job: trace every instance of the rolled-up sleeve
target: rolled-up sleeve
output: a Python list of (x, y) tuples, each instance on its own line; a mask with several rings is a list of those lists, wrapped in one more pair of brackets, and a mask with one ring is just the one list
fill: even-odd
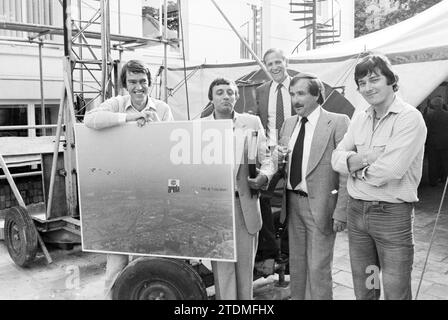
[(126, 113), (119, 113), (119, 102), (116, 97), (107, 100), (100, 104), (98, 107), (87, 112), (84, 118), (84, 124), (88, 127), (94, 129), (101, 129), (118, 125), (122, 124), (126, 122)]

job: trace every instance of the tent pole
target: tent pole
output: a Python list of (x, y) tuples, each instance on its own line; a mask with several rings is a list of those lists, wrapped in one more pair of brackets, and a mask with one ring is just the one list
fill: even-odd
[(220, 8), (215, 1), (216, 0), (211, 0), (211, 1), (215, 6), (220, 13), (238, 37), (240, 40), (252, 55), (261, 68), (266, 74), (269, 78), (270, 80), (274, 80), (273, 79), (271, 75), (264, 64), (258, 57), (255, 52), (254, 52), (250, 46), (239, 33), (231, 22)]

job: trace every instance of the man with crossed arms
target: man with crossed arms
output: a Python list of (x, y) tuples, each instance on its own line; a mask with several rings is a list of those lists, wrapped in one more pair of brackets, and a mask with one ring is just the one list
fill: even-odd
[(421, 178), (425, 140), (427, 132), (423, 117), (417, 109), (405, 102), (395, 94), (398, 89), (398, 76), (392, 69), (390, 61), (383, 55), (369, 53), (355, 66), (355, 80), (359, 92), (370, 105), (366, 110), (358, 113), (354, 116), (346, 134), (333, 153), (332, 160), (332, 167), (342, 174), (349, 173), (348, 183), (349, 201), (347, 218), (348, 222), (349, 248), (355, 295), (357, 299), (380, 299), (380, 287), (379, 270), (382, 274), (385, 299), (411, 299), (411, 276), (414, 252), (413, 231), (414, 202), (418, 201), (417, 188)]

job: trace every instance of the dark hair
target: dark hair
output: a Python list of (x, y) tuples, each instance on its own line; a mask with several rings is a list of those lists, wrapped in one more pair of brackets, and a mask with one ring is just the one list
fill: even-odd
[(386, 56), (379, 54), (371, 53), (367, 53), (355, 67), (355, 81), (359, 91), (359, 80), (370, 74), (378, 74), (378, 71), (387, 78), (387, 85), (392, 85), (393, 91), (398, 91), (398, 75), (392, 70), (392, 66), (389, 60)]
[(142, 61), (136, 60), (130, 60), (125, 64), (123, 66), (120, 75), (120, 82), (123, 88), (127, 88), (126, 82), (127, 78), (127, 72), (136, 73), (142, 73), (146, 74), (148, 82), (148, 86), (151, 86), (151, 74), (149, 70)]
[(212, 101), (213, 99), (213, 89), (215, 86), (222, 85), (229, 85), (234, 86), (235, 90), (235, 94), (237, 99), (239, 98), (239, 91), (234, 81), (229, 80), (225, 78), (216, 78), (216, 79), (212, 81), (209, 87), (208, 96), (209, 100)]
[(270, 48), (264, 53), (263, 58), (263, 63), (266, 63), (266, 56), (272, 53), (279, 53), (282, 57), (284, 61), (288, 61), (287, 60), (283, 51), (283, 50), (276, 48)]
[(322, 105), (325, 99), (325, 88), (321, 80), (316, 76), (312, 74), (308, 73), (299, 73), (292, 78), (290, 82), (290, 87), (294, 86), (299, 80), (304, 79), (308, 80), (308, 90), (311, 95), (314, 96), (318, 97), (317, 102), (318, 104)]

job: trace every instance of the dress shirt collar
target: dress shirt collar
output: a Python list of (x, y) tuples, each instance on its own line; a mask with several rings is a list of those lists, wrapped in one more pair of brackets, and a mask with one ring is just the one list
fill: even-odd
[[(318, 120), (321, 113), (321, 106), (319, 105), (316, 109), (311, 112), (307, 117), (308, 122), (314, 127), (316, 126)], [(302, 117), (298, 116), (297, 119), (297, 123), (299, 123), (301, 121)]]
[[(288, 75), (281, 83), (284, 87), (287, 91), (289, 91), (290, 79), (290, 78)], [(280, 83), (278, 83), (274, 81), (273, 80), (273, 85), (270, 87), (274, 87), (273, 88), (276, 93), (277, 91), (278, 86)]]
[[(157, 109), (154, 103), (149, 95), (147, 97), (147, 102), (145, 108), (140, 111), (148, 110), (152, 110), (151, 109), (157, 112)], [(125, 110), (127, 110), (129, 108), (133, 108), (136, 110), (137, 110), (132, 104), (130, 94), (126, 103)]]
[[(215, 114), (213, 111), (209, 116), (202, 118), (205, 120), (213, 120), (217, 119), (215, 118)], [(232, 119), (234, 124), (235, 122), (239, 116), (241, 114), (237, 113), (239, 112), (233, 111), (233, 115)], [(224, 120), (226, 119), (222, 119), (220, 120)]]
[[(395, 95), (393, 100), (386, 113), (386, 115), (390, 113), (396, 113), (396, 114), (400, 113), (403, 109), (405, 105), (404, 101), (399, 97), (396, 95)], [(368, 117), (373, 118), (374, 107), (372, 105), (365, 111)]]

